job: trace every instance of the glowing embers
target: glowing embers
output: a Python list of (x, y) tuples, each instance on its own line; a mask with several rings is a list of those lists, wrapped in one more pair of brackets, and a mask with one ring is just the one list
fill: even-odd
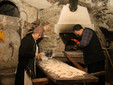
[[(65, 45), (65, 51), (75, 51), (77, 49), (73, 48), (79, 43), (78, 41), (81, 39), (79, 38), (73, 33), (60, 33), (60, 36), (62, 40)], [(75, 42), (75, 38), (77, 41), (77, 42)]]

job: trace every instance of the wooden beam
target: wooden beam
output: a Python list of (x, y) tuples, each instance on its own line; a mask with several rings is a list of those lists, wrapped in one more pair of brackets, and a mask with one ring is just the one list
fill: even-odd
[(106, 71), (101, 71), (99, 72), (92, 73), (89, 75), (98, 76), (105, 75), (106, 73)]
[(33, 84), (34, 85), (43, 85), (48, 84), (49, 81), (48, 78), (36, 78), (38, 79), (34, 79), (32, 80)]

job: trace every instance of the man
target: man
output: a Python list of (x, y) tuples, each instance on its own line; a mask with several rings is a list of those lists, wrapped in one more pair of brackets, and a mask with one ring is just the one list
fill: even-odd
[(39, 37), (40, 39), (43, 33), (43, 28), (39, 26), (40, 27), (34, 28), (33, 27), (30, 31), (29, 29), (29, 33), (22, 39), (21, 44), (19, 50), (19, 59), (18, 59), (19, 61), (16, 75), (15, 84), (16, 85), (25, 85), (24, 82), (25, 84), (24, 80), (25, 82), (24, 78), (25, 78), (24, 74), (25, 76), (25, 70), (26, 72), (29, 76), (30, 77), (32, 78), (30, 79), (34, 79), (36, 75), (35, 76), (34, 67), (34, 62), (35, 64), (34, 60), (35, 58), (40, 59), (41, 57), (40, 53), (39, 52), (38, 44), (37, 40), (39, 40)]
[[(85, 65), (86, 65), (88, 69), (88, 73), (92, 73), (102, 71), (104, 70), (105, 62), (105, 57), (101, 47), (101, 45), (98, 38), (96, 34), (92, 29), (88, 28), (83, 28), (80, 24), (76, 24), (73, 28), (74, 33), (81, 38), (81, 39), (77, 46), (79, 46), (83, 51)], [(104, 76), (100, 76), (99, 78), (99, 82), (97, 83), (93, 83), (87, 85), (105, 85), (105, 80)]]

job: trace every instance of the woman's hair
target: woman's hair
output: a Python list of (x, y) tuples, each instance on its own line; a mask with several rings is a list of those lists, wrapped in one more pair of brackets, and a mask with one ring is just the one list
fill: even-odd
[(77, 30), (77, 31), (83, 28), (80, 24), (76, 24), (73, 28), (73, 31)]
[(34, 29), (36, 28), (32, 27), (31, 28), (30, 30), (29, 28), (27, 35), (32, 34)]
[(34, 33), (40, 33), (41, 36), (43, 36), (44, 29), (40, 26), (36, 27), (37, 28), (33, 27), (30, 29), (29, 28), (27, 35)]
[(28, 30), (28, 32), (32, 31), (36, 28), (32, 27), (30, 27), (32, 28)]

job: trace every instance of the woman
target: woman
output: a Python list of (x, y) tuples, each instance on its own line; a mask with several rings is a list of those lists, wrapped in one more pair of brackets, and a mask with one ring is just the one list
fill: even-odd
[(19, 59), (18, 59), (19, 61), (17, 71), (15, 83), (15, 85), (24, 85), (24, 72), (25, 70), (28, 74), (30, 78), (31, 76), (31, 79), (34, 79), (35, 78), (34, 67), (34, 60), (35, 58), (40, 59), (41, 57), (41, 56), (38, 49), (38, 44), (37, 39), (38, 41), (39, 37), (40, 39), (43, 33), (43, 28), (39, 26), (40, 27), (34, 28), (32, 28), (28, 34), (22, 39), (21, 44), (19, 50)]

